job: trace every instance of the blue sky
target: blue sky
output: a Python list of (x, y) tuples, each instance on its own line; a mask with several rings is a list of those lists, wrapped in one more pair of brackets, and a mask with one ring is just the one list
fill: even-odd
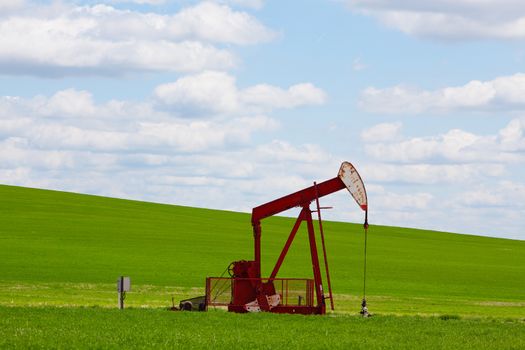
[[(253, 0), (194, 1), (132, 0), (94, 1), (41, 1), (15, 0), (0, 2), (0, 183), (248, 212), (257, 205), (336, 175), (341, 161), (351, 161), (360, 172), (368, 189), (371, 223), (520, 239), (525, 239), (525, 73), (525, 11), (519, 0), (440, 0), (429, 3), (407, 0), (275, 1)], [(335, 208), (324, 215), (329, 219), (361, 222), (362, 214), (348, 194), (342, 192), (322, 200)]]

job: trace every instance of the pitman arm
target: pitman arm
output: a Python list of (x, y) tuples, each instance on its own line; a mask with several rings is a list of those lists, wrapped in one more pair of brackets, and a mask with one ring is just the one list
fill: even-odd
[(261, 220), (292, 208), (302, 206), (322, 197), (338, 191), (346, 187), (342, 180), (338, 176), (318, 184), (280, 198), (254, 208), (252, 211), (252, 225), (259, 225)]

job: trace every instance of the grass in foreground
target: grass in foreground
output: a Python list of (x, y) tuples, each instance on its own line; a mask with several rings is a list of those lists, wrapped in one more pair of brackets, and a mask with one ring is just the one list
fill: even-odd
[(429, 318), (411, 317), (378, 316), (367, 319), (355, 316), (335, 316), (330, 317), (262, 314), (233, 314), (220, 311), (200, 313), (171, 312), (161, 309), (129, 309), (124, 311), (95, 308), (0, 308), (0, 348), (142, 348), (189, 348), (274, 349), (278, 348), (297, 349), (313, 348), (318, 349), (514, 349), (525, 349), (525, 322), (516, 319), (502, 320), (476, 319), (464, 320), (455, 315)]

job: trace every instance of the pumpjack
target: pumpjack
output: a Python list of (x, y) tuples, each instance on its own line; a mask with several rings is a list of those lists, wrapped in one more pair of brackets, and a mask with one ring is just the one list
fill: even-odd
[[(326, 299), (330, 300), (331, 309), (334, 310), (334, 305), (320, 210), (327, 209), (320, 206), (319, 199), (340, 190), (347, 188), (365, 214), (365, 229), (367, 225), (367, 212), (368, 208), (366, 192), (363, 182), (353, 165), (348, 162), (343, 162), (336, 177), (303, 189), (293, 193), (253, 208), (251, 219), (254, 241), (254, 260), (243, 260), (232, 262), (227, 270), (231, 277), (207, 277), (206, 282), (206, 292), (204, 303), (204, 310), (211, 306), (226, 306), (228, 311), (241, 313), (257, 311), (263, 311), (275, 313), (317, 314), (326, 314)], [(262, 228), (261, 223), (264, 219), (295, 207), (302, 208), (275, 265), (269, 277), (262, 278), (261, 273), (261, 242)], [(300, 227), (306, 221), (313, 274), (313, 278), (277, 278), (279, 270)], [(317, 213), (328, 291), (326, 295), (323, 287), (322, 277), (312, 214)], [(310, 209), (311, 203), (315, 202), (315, 210)]]

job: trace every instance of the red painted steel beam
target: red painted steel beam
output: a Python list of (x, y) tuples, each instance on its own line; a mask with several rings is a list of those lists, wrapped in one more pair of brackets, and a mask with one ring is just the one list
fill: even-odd
[(306, 216), (305, 219), (307, 223), (308, 232), (311, 254), (312, 265), (314, 278), (315, 287), (317, 299), (317, 306), (322, 309), (321, 313), (324, 314), (325, 302), (324, 294), (322, 286), (322, 279), (320, 270), (319, 261), (316, 242), (315, 238), (315, 234), (311, 212), (308, 207), (304, 207)]
[(256, 277), (261, 277), (261, 227), (260, 223), (258, 223), (253, 225), (254, 243), (254, 258), (256, 265)]
[(263, 219), (295, 207), (307, 205), (316, 199), (338, 191), (347, 187), (339, 177), (334, 178), (315, 185), (272, 201), (254, 208), (252, 211), (252, 225), (258, 226)]
[(282, 251), (281, 252), (277, 262), (269, 278), (273, 280), (276, 276), (284, 260), (291, 245), (300, 226), (302, 221), (306, 218), (306, 213), (304, 212), (310, 209), (306, 207), (307, 208), (303, 208), (295, 223)]
[[(318, 218), (319, 227), (322, 245), (324, 260), (325, 269), (328, 288), (331, 307), (332, 312), (334, 310), (334, 306), (333, 297), (330, 278), (328, 262), (324, 237), (324, 232), (322, 224), (321, 211), (320, 202), (319, 204), (319, 199), (318, 196), (316, 199), (316, 203)], [(317, 185), (315, 181), (314, 185), (317, 189)]]

